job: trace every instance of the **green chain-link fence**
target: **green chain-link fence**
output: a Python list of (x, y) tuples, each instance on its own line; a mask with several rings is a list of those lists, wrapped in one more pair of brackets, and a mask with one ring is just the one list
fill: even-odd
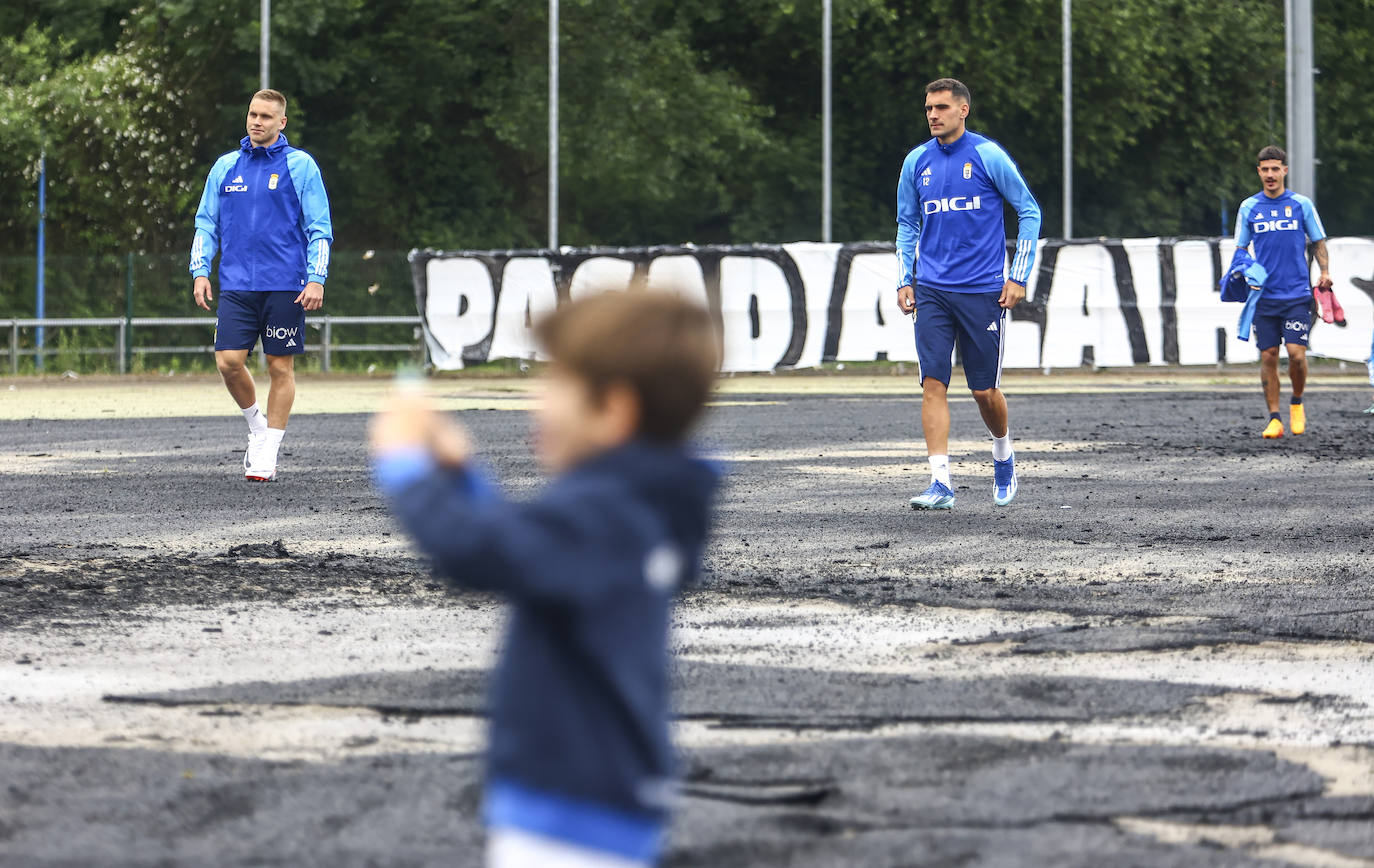
[[(119, 359), (120, 329), (109, 324), (44, 328), (43, 369), (89, 372), (213, 370), (213, 356), (203, 348), (212, 343), (213, 319), (194, 305), (185, 254), (48, 255), (45, 270), (45, 318), (94, 318), (123, 320), (126, 331), (125, 359)], [(414, 317), (416, 313), (410, 271), (405, 251), (336, 251), (332, 253), (325, 308), (318, 313), (338, 317)], [(38, 328), (32, 325), (9, 326), (5, 321), (35, 317), (35, 256), (0, 256), (0, 325), (5, 325), (0, 352), (6, 363), (0, 373), (37, 371)], [(388, 367), (422, 359), (421, 342), (413, 323), (336, 324), (330, 331), (334, 346), (408, 346), (410, 351), (357, 349), (330, 355), (333, 369), (358, 370), (373, 365)], [(205, 322), (140, 326), (138, 318), (205, 317)], [(322, 353), (314, 352), (301, 363), (306, 370), (322, 366)], [(317, 321), (307, 340), (317, 346), (324, 340), (324, 329)]]

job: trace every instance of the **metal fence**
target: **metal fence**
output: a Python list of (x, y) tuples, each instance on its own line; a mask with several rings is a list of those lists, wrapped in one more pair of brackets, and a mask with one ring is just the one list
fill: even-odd
[[(21, 329), (54, 328), (112, 328), (117, 330), (115, 347), (84, 347), (79, 350), (84, 355), (116, 355), (119, 373), (127, 373), (134, 353), (145, 355), (214, 352), (213, 342), (187, 345), (138, 346), (133, 341), (133, 332), (140, 328), (168, 326), (205, 328), (212, 336), (216, 323), (215, 317), (124, 317), (88, 318), (0, 319), (0, 328), (9, 330), (6, 352), (11, 373), (18, 374), (20, 357), (31, 356), (37, 360), (71, 351), (72, 348), (20, 346)], [(320, 343), (304, 345), (306, 350), (319, 353), (322, 371), (330, 371), (333, 354), (351, 352), (410, 352), (419, 354), (427, 365), (427, 348), (422, 338), (411, 343), (395, 344), (369, 343), (334, 343), (333, 330), (339, 326), (404, 325), (421, 326), (423, 320), (418, 316), (324, 316), (306, 318), (307, 327), (319, 328), (321, 335)], [(260, 364), (265, 365), (265, 358), (259, 354)]]

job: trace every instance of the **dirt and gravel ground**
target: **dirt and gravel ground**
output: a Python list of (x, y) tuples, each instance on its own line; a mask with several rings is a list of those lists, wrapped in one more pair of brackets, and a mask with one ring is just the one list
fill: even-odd
[[(1328, 370), (1312, 387), (1308, 435), (1265, 443), (1255, 377), (1157, 371), (1008, 379), (1023, 490), (1011, 509), (993, 507), (985, 439), (971, 401), (954, 402), (956, 510), (916, 515), (904, 502), (925, 484), (911, 376), (727, 379), (702, 441), (731, 471), (702, 587), (686, 595), (676, 618), (677, 695), (686, 782), (666, 866), (1374, 866), (1374, 429), (1361, 380)], [(482, 683), (500, 638), (501, 608), (492, 598), (445, 593), (409, 550), (368, 485), (361, 434), (384, 384), (372, 380), (306, 379), (276, 484), (255, 487), (238, 478), (243, 428), (213, 379), (0, 380), (0, 865), (478, 865)], [(441, 380), (440, 401), (463, 415), (515, 496), (530, 496), (540, 481), (526, 451), (528, 380)]]

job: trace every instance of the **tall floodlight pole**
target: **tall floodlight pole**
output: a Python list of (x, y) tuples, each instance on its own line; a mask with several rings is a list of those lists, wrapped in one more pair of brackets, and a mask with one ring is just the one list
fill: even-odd
[(832, 239), (832, 0), (823, 0), (822, 47), (823, 58), (822, 107), (822, 213), (821, 240), (828, 244)]
[(548, 246), (550, 250), (558, 250), (559, 159), (559, 0), (549, 0), (549, 86), (548, 145), (549, 155), (548, 180)]
[(270, 71), (270, 20), (271, 0), (261, 0), (260, 19), (260, 89), (269, 89)]
[(1073, 238), (1073, 180), (1072, 55), (1071, 0), (1062, 0), (1062, 62), (1063, 66), (1062, 115), (1063, 122), (1062, 143), (1062, 156), (1063, 238)]
[[(38, 188), (38, 213), (36, 263), (36, 283), (35, 287), (36, 297), (36, 317), (42, 320), (45, 316), (45, 263), (46, 163), (45, 152), (40, 152)], [(42, 351), (44, 344), (44, 329), (41, 325), (36, 328), (36, 347), (38, 351), (35, 356), (35, 368), (42, 371), (44, 362)]]
[(1286, 25), (1285, 30), (1286, 65), (1286, 119), (1287, 149), (1290, 169), (1288, 187), (1316, 200), (1316, 167), (1313, 30), (1311, 0), (1285, 0)]

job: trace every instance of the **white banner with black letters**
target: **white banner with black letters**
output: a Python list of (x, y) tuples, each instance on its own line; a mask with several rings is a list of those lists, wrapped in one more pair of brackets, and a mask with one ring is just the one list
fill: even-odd
[[(901, 314), (896, 303), (897, 266), (891, 243), (870, 242), (845, 244), (798, 243), (778, 245), (566, 249), (559, 251), (412, 251), (410, 258), (418, 305), (434, 365), (445, 370), (502, 358), (540, 359), (530, 325), (565, 301), (595, 291), (665, 289), (698, 299), (716, 314), (722, 330), (725, 371), (765, 371), (780, 367), (808, 367), (827, 361), (916, 360), (911, 318)], [(1256, 346), (1235, 336), (1240, 305), (1220, 302), (1216, 284), (1234, 249), (1231, 239), (1147, 238), (1072, 242), (1042, 239), (1026, 300), (1011, 312), (1005, 357), (1006, 368), (1199, 364), (1257, 361)], [(1331, 275), (1347, 318), (1345, 326), (1314, 321), (1310, 351), (1321, 356), (1360, 362), (1369, 356), (1374, 319), (1374, 238), (1338, 238), (1328, 241)]]

